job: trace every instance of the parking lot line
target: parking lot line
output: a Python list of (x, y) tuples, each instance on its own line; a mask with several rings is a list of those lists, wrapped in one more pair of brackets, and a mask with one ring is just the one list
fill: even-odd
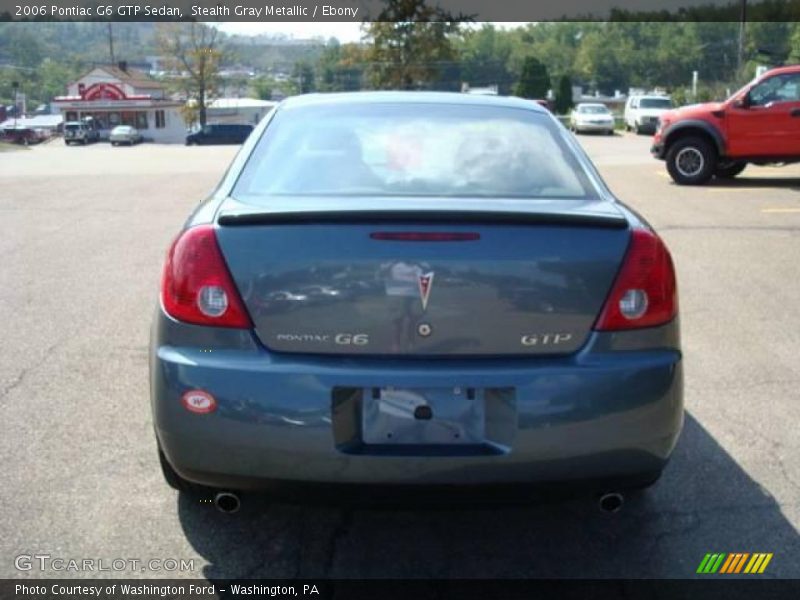
[(793, 208), (766, 208), (761, 210), (762, 213), (800, 213), (800, 208), (797, 207)]

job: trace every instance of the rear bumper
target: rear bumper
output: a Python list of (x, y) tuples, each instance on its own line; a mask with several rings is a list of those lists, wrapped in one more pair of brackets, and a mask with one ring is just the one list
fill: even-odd
[[(151, 397), (156, 433), (169, 463), (186, 479), (213, 487), (259, 488), (274, 480), (368, 484), (433, 484), (549, 483), (626, 477), (662, 469), (676, 442), (683, 420), (681, 355), (677, 348), (677, 324), (630, 334), (593, 334), (582, 351), (570, 357), (539, 359), (400, 360), (276, 355), (261, 348), (247, 332), (218, 332), (205, 328), (177, 324), (159, 313), (154, 327), (151, 351)], [(339, 387), (445, 388), (454, 386), (514, 389), (513, 401), (509, 403), (502, 443), (493, 445), (490, 454), (465, 447), (417, 447), (411, 452), (359, 444), (360, 407), (357, 401), (335, 405), (332, 390)], [(207, 415), (190, 414), (181, 406), (180, 397), (185, 391), (197, 388), (210, 392), (219, 403), (216, 411)], [(177, 327), (195, 337), (190, 347), (171, 344)], [(663, 349), (643, 349), (658, 340), (664, 343)]]
[(574, 126), (575, 130), (579, 132), (603, 132), (614, 131), (614, 123), (605, 124), (581, 123)]

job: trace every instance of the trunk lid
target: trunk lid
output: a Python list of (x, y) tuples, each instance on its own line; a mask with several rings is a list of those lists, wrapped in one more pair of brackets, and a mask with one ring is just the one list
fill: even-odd
[[(603, 201), (556, 201), (461, 199), (347, 199), (346, 209), (336, 208), (331, 199), (294, 199), (265, 208), (227, 200), (219, 214), (217, 237), (230, 271), (252, 318), (257, 336), (266, 347), (277, 352), (419, 356), (452, 355), (541, 355), (574, 353), (585, 341), (611, 287), (626, 250), (630, 234), (625, 216), (612, 203)], [(446, 240), (431, 240), (444, 233)]]

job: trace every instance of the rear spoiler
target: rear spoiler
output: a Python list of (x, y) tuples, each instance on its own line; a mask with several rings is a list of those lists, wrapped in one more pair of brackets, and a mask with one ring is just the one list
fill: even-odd
[(623, 229), (628, 227), (628, 220), (621, 214), (582, 212), (528, 212), (524, 211), (506, 212), (499, 211), (416, 210), (321, 210), (319, 211), (282, 211), (278, 212), (258, 211), (233, 211), (220, 213), (217, 220), (219, 225), (227, 226), (336, 223), (379, 223), (396, 222), (425, 224), (430, 223), (445, 223), (449, 224), (470, 223), (516, 225), (554, 225), (600, 227), (604, 228)]

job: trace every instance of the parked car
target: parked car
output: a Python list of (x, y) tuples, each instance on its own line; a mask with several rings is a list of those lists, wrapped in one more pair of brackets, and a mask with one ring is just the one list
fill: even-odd
[(90, 123), (79, 121), (71, 121), (64, 124), (64, 139), (66, 146), (74, 143), (85, 144), (99, 141), (99, 133), (95, 127)]
[(1, 131), (0, 139), (6, 142), (24, 145), (38, 144), (49, 137), (48, 132), (42, 129), (18, 126), (5, 128)]
[(735, 93), (724, 102), (713, 102), (687, 106), (663, 114), (659, 130), (655, 134), (651, 151), (654, 157), (665, 161), (668, 172), (676, 183), (690, 185), (705, 183), (715, 176), (719, 178), (732, 178), (742, 172), (749, 163), (761, 165), (770, 164), (782, 165), (800, 162), (800, 64), (768, 71)]
[[(197, 208), (168, 250), (150, 340), (150, 394), (160, 460), (166, 482), (181, 490), (210, 489), (220, 510), (237, 510), (239, 490), (267, 487), (274, 481), (405, 485), (523, 483), (590, 480), (605, 491), (648, 486), (660, 477), (683, 425), (682, 373), (675, 272), (665, 243), (641, 217), (614, 198), (572, 135), (545, 109), (526, 99), (449, 93), (380, 92), (292, 96), (251, 134), (214, 193)], [(328, 290), (323, 301), (311, 294), (314, 287)]]
[(577, 133), (588, 132), (597, 132), (612, 135), (614, 132), (615, 123), (613, 115), (605, 105), (600, 103), (579, 103), (573, 110), (570, 115), (569, 125), (571, 130)]
[(197, 131), (186, 136), (186, 145), (206, 145), (229, 144), (242, 144), (253, 130), (253, 125), (239, 124), (210, 124)]
[(109, 137), (109, 140), (113, 146), (124, 144), (132, 145), (141, 142), (143, 138), (139, 131), (134, 127), (126, 125), (120, 125), (111, 130)]
[(652, 134), (657, 130), (659, 119), (666, 111), (672, 110), (673, 106), (671, 98), (665, 95), (635, 95), (628, 98), (624, 112), (625, 127), (627, 131), (635, 131), (637, 134), (644, 133)]

